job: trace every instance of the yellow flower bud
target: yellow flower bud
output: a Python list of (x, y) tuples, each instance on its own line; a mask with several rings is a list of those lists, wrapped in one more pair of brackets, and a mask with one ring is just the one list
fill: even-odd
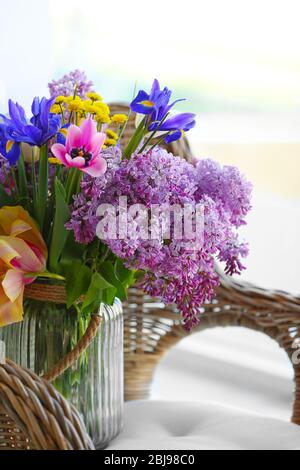
[(126, 123), (128, 120), (128, 116), (124, 114), (116, 114), (111, 118), (113, 123), (122, 124)]
[(90, 92), (86, 94), (87, 98), (88, 98), (93, 101), (102, 101), (103, 98), (98, 93), (94, 92)]
[(83, 103), (81, 99), (80, 98), (76, 96), (76, 97), (69, 101), (68, 102), (68, 107), (69, 111), (74, 112), (76, 112), (82, 110)]
[(109, 138), (105, 140), (105, 145), (108, 146), (114, 146), (118, 143), (117, 142), (115, 139)]
[(54, 104), (51, 108), (51, 113), (56, 114), (60, 114), (62, 113), (62, 109), (60, 105), (58, 104)]
[(60, 105), (61, 105), (66, 102), (66, 97), (61, 95), (59, 96), (57, 96), (56, 99), (55, 104)]
[(62, 162), (61, 162), (57, 159), (54, 157), (50, 157), (48, 160), (50, 164), (57, 165), (62, 165)]
[(108, 137), (113, 139), (118, 140), (119, 137), (118, 134), (113, 131), (109, 129), (108, 130), (107, 128), (106, 133)]

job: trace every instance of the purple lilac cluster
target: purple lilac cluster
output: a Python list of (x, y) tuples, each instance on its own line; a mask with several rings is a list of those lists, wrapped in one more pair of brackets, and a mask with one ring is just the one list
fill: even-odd
[(74, 197), (74, 203), (71, 221), (67, 224), (67, 228), (74, 231), (75, 237), (78, 242), (84, 244), (90, 244), (96, 237), (96, 227), (99, 220), (96, 214), (98, 207), (101, 203), (105, 195), (106, 189), (112, 184), (113, 178), (117, 170), (120, 166), (122, 157), (122, 153), (119, 147), (110, 147), (101, 153), (106, 160), (107, 164), (107, 171), (103, 177), (99, 178), (95, 178), (85, 177), (81, 185), (81, 191), (78, 195)]
[(0, 185), (3, 187), (7, 194), (11, 194), (11, 189), (14, 183), (10, 172), (11, 168), (10, 167), (9, 161), (6, 159), (0, 154)]
[(51, 96), (68, 96), (73, 95), (76, 85), (77, 87), (77, 95), (82, 99), (86, 98), (86, 93), (93, 91), (93, 82), (89, 81), (85, 73), (79, 70), (75, 70), (65, 75), (59, 80), (54, 80), (48, 84), (49, 89)]
[[(216, 258), (225, 263), (227, 274), (240, 273), (244, 268), (240, 259), (248, 254), (247, 245), (239, 242), (237, 228), (245, 222), (245, 217), (250, 209), (251, 186), (235, 168), (227, 167), (223, 168), (210, 160), (202, 160), (195, 166), (158, 148), (143, 154), (137, 154), (130, 160), (121, 160), (120, 149), (110, 149), (107, 155), (109, 169), (104, 177), (95, 180), (87, 179), (82, 183), (82, 192), (75, 198), (71, 220), (67, 227), (74, 231), (76, 239), (82, 243), (91, 243), (94, 239), (99, 218), (95, 215), (100, 204), (111, 204), (118, 209), (120, 195), (127, 198), (128, 205), (141, 204), (150, 210), (153, 205), (158, 205), (162, 208), (167, 204), (183, 207), (187, 204), (193, 208), (200, 204), (204, 214), (203, 236), (194, 240), (171, 238), (166, 240), (161, 230), (158, 237), (147, 239), (139, 237), (138, 214), (128, 214), (127, 221), (131, 228), (131, 235), (122, 239), (118, 237), (105, 241), (113, 253), (125, 261), (128, 268), (134, 269), (144, 272), (142, 288), (150, 295), (162, 298), (165, 303), (176, 303), (183, 316), (185, 327), (189, 330), (199, 323), (200, 307), (207, 301), (211, 301), (214, 295), (215, 289), (219, 284), (219, 278), (215, 270)], [(164, 211), (160, 212), (160, 222), (163, 226)], [(116, 210), (117, 218), (121, 215)]]

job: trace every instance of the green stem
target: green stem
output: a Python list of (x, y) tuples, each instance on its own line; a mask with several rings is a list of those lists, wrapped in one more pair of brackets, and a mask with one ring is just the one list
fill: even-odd
[(41, 233), (43, 233), (45, 216), (46, 212), (47, 203), (48, 195), (48, 176), (49, 172), (48, 165), (48, 146), (46, 143), (41, 149), (40, 153), (39, 168), (38, 180), (37, 203), (37, 220), (40, 227)]
[(149, 151), (153, 150), (156, 146), (160, 145), (164, 140), (172, 131), (170, 131), (168, 132), (161, 137), (149, 150)]
[(18, 178), (20, 193), (23, 198), (28, 198), (28, 185), (26, 171), (23, 152), (22, 150), (21, 153), (18, 163)]
[(15, 192), (17, 198), (18, 200), (19, 195), (19, 191), (17, 181), (15, 169), (14, 167), (11, 167), (11, 174), (13, 179)]
[(170, 113), (167, 113), (164, 117), (160, 122), (157, 128), (154, 130), (146, 141), (141, 150), (140, 149), (140, 153), (141, 153), (145, 150), (147, 146), (152, 140), (157, 132), (159, 132), (160, 129), (165, 121), (168, 117)]
[(49, 279), (58, 280), (64, 281), (65, 279), (64, 277), (57, 274), (46, 271), (44, 272), (36, 272), (28, 273), (24, 274), (24, 277), (27, 278), (36, 278), (40, 277)]
[(64, 114), (64, 110), (62, 106), (62, 104), (60, 104), (61, 113), (62, 117), (62, 125), (66, 124), (65, 123)]
[(66, 187), (66, 201), (69, 205), (72, 201), (72, 199), (74, 195), (78, 194), (78, 193), (80, 189), (80, 184), (82, 177), (82, 172), (76, 168), (72, 168), (69, 173), (67, 178)]
[(34, 152), (32, 148), (32, 153), (31, 172), (31, 180), (33, 195), (33, 210), (35, 218), (36, 218), (36, 213), (37, 203), (37, 190), (36, 173), (34, 157)]

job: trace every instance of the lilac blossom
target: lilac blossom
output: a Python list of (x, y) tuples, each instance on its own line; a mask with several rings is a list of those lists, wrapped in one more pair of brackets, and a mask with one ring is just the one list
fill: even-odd
[(89, 81), (85, 73), (79, 70), (75, 70), (65, 75), (59, 80), (54, 80), (50, 83), (48, 85), (51, 96), (69, 96), (74, 94), (75, 88), (77, 85), (77, 95), (82, 99), (86, 98), (86, 93), (93, 91), (93, 82)]
[[(105, 152), (108, 164), (108, 170), (104, 176), (92, 180), (86, 176), (82, 184), (82, 191), (75, 199), (68, 228), (74, 231), (76, 240), (82, 243), (90, 243), (96, 238), (96, 228), (99, 221), (96, 213), (100, 204), (111, 204), (115, 207), (118, 221), (120, 217), (118, 210), (120, 196), (126, 196), (128, 205), (143, 204), (149, 211), (154, 204), (163, 208), (166, 204), (184, 206), (188, 204), (193, 208), (200, 204), (204, 212), (204, 225), (203, 236), (194, 240), (172, 238), (165, 240), (163, 236), (146, 239), (140, 236), (139, 227), (136, 217), (128, 212), (127, 219), (135, 236), (122, 239), (115, 237), (104, 241), (114, 254), (125, 261), (126, 267), (145, 273), (140, 286), (150, 295), (159, 297), (166, 303), (176, 303), (182, 314), (185, 327), (189, 330), (199, 323), (202, 305), (213, 298), (220, 281), (215, 269), (216, 260), (224, 262), (227, 274), (240, 273), (244, 268), (241, 259), (247, 255), (248, 246), (238, 240), (237, 227), (243, 223), (250, 206), (251, 185), (244, 179), (236, 169), (229, 167), (222, 167), (209, 160), (203, 160), (195, 167), (181, 158), (173, 156), (160, 148), (141, 154), (135, 154), (131, 160), (121, 160), (121, 153), (118, 147)], [(171, 217), (171, 234), (174, 227), (174, 221)], [(159, 215), (161, 224), (164, 216), (162, 211)]]
[(210, 159), (199, 160), (196, 166), (196, 171), (198, 186), (197, 196), (200, 197), (204, 194), (211, 196), (214, 200), (219, 199), (223, 204), (225, 209), (230, 215), (231, 223), (238, 227), (245, 224), (245, 217), (251, 209), (251, 202), (252, 184), (246, 180), (244, 176), (239, 172), (238, 168), (231, 166), (222, 166), (215, 161)]
[(10, 164), (8, 160), (0, 154), (0, 183), (3, 188), (4, 188), (5, 192), (9, 195), (11, 194), (11, 189), (13, 186), (13, 182), (10, 171)]

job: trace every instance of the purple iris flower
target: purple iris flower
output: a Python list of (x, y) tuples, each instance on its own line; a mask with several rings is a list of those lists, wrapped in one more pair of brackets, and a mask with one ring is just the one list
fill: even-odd
[(19, 159), (20, 155), (20, 144), (13, 142), (9, 141), (6, 137), (6, 128), (5, 124), (0, 124), (0, 153), (4, 158), (8, 160), (11, 166), (15, 165)]
[(150, 125), (149, 131), (159, 130), (161, 132), (165, 131), (169, 133), (165, 138), (165, 142), (168, 144), (175, 141), (179, 140), (184, 134), (186, 132), (195, 127), (196, 123), (196, 115), (192, 113), (182, 113), (172, 117), (168, 119), (160, 125), (159, 122), (155, 122)]
[(42, 146), (55, 135), (56, 135), (60, 128), (60, 116), (52, 114), (50, 110), (55, 101), (55, 96), (49, 99), (43, 97), (41, 101), (39, 98), (34, 98), (32, 105), (32, 117), (29, 124), (28, 122), (24, 110), (20, 105), (9, 99), (9, 119), (2, 115), (1, 116), (4, 121), (5, 131), (7, 140), (17, 143), (27, 143), (31, 145), (40, 147)]
[(168, 113), (176, 103), (185, 100), (177, 100), (170, 105), (170, 100), (173, 92), (166, 87), (161, 91), (160, 85), (157, 79), (155, 79), (150, 93), (148, 95), (145, 91), (141, 90), (131, 104), (131, 110), (134, 112), (146, 115), (151, 115), (151, 120), (160, 122)]

